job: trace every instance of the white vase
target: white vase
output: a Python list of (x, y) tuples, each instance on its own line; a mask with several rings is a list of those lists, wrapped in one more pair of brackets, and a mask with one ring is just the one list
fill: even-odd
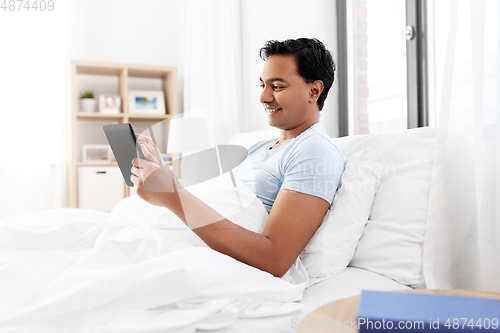
[(95, 112), (96, 104), (96, 102), (94, 98), (85, 98), (81, 99), (81, 106), (82, 112)]

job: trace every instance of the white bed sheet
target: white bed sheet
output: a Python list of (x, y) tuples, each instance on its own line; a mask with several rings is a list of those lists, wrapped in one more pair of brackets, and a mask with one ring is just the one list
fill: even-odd
[[(381, 290), (385, 291), (404, 290), (409, 290), (410, 288), (384, 276), (362, 269), (347, 266), (346, 270), (321, 282), (316, 284), (305, 290), (303, 299), (300, 303), (304, 305), (299, 311), (285, 315), (272, 317), (260, 318), (239, 318), (236, 323), (229, 327), (215, 331), (197, 330), (198, 333), (251, 333), (255, 332), (264, 333), (289, 333), (296, 332), (298, 326), (305, 317), (316, 309), (331, 302), (360, 294), (362, 290)], [(303, 327), (307, 324), (303, 321)]]
[[(387, 290), (400, 290), (409, 288), (383, 276), (353, 267), (304, 291), (304, 283), (291, 284), (204, 247), (193, 247), (196, 238), (187, 244), (182, 240), (195, 236), (181, 222), (176, 226), (170, 212), (157, 208), (141, 209), (142, 202), (130, 198), (121, 202), (124, 208), (112, 214), (80, 209), (59, 209), (0, 221), (0, 332), (8, 332), (15, 327), (21, 332), (59, 332), (61, 327), (68, 328), (67, 332), (93, 331), (106, 332), (105, 326), (124, 332), (154, 331), (153, 323), (165, 331), (194, 332), (194, 327), (198, 327), (198, 332), (295, 332), (297, 323), (316, 308), (333, 301), (358, 294), (364, 289)], [(161, 281), (166, 281), (177, 281), (177, 289)], [(156, 307), (163, 307), (160, 312), (150, 311)], [(227, 272), (222, 276), (217, 276), (217, 270)], [(179, 330), (174, 328), (175, 321), (179, 321)], [(128, 323), (126, 328), (117, 324)], [(141, 215), (131, 215), (139, 210)], [(168, 261), (163, 261), (165, 251)], [(163, 228), (173, 230), (174, 235)]]
[[(229, 326), (239, 317), (255, 318), (294, 312), (302, 305), (297, 302), (302, 299), (306, 282), (292, 284), (203, 246), (197, 246), (188, 240), (194, 234), (165, 209), (153, 220), (128, 222), (109, 219), (113, 215), (94, 211), (71, 209), (57, 209), (0, 221), (0, 332), (42, 333), (76, 332), (80, 333), (115, 332), (194, 332), (196, 328), (215, 329)], [(183, 227), (178, 227), (176, 221)]]

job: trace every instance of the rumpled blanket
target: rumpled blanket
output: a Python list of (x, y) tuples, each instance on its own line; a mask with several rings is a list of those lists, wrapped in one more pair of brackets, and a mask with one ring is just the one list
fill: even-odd
[[(111, 213), (77, 209), (58, 209), (7, 219), (0, 222), (0, 332), (193, 332), (197, 329), (216, 329), (229, 326), (240, 317), (252, 318), (279, 315), (296, 311), (301, 307), (300, 301), (307, 283), (299, 259), (285, 276), (281, 279), (210, 249), (173, 214), (164, 208), (151, 206), (136, 196), (123, 199)], [(261, 210), (246, 189), (239, 187), (238, 205), (244, 204), (245, 216), (257, 216)], [(214, 201), (227, 199), (222, 189)]]

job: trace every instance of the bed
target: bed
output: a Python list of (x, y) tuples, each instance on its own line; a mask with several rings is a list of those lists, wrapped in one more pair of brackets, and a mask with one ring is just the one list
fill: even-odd
[[(160, 208), (151, 206), (135, 196), (123, 200), (111, 213), (79, 209), (59, 209), (3, 220), (0, 226), (0, 295), (0, 331), (34, 332), (152, 332), (160, 330), (164, 332), (294, 332), (302, 318), (319, 306), (341, 298), (359, 294), (362, 289), (397, 290), (410, 288), (381, 275), (362, 269), (349, 267), (342, 272), (308, 288), (300, 281), (289, 283), (206, 248), (180, 221), (172, 222), (171, 214)], [(143, 211), (139, 220), (133, 212), (139, 209)]]
[(213, 331), (198, 330), (197, 332), (237, 333), (256, 332), (295, 332), (300, 327), (307, 327), (308, 323), (303, 319), (310, 313), (321, 306), (340, 299), (360, 294), (362, 290), (383, 290), (387, 291), (412, 289), (393, 280), (378, 274), (362, 269), (351, 267), (347, 267), (344, 271), (323, 281), (316, 284), (305, 290), (303, 299), (299, 302), (304, 306), (296, 312), (285, 315), (253, 319), (242, 318), (237, 320), (234, 324), (227, 328)]
[[(152, 206), (136, 196), (125, 198), (109, 213), (80, 209), (58, 209), (6, 219), (0, 223), (0, 332), (208, 332), (294, 332), (304, 317), (318, 307), (339, 299), (359, 294), (362, 289), (397, 290), (426, 287), (430, 277), (435, 280), (440, 277), (431, 260), (424, 263), (423, 256), (433, 244), (424, 245), (429, 195), (437, 131), (431, 127), (410, 130), (333, 139), (347, 158), (346, 170), (333, 204), (316, 233), (287, 274), (280, 279), (210, 249), (176, 217), (164, 208)], [(254, 231), (262, 230), (268, 213), (250, 189), (238, 185), (238, 197), (228, 174), (190, 188), (192, 192), (232, 221)], [(231, 143), (246, 146), (253, 141), (252, 136), (238, 135)], [(260, 132), (257, 137), (264, 139), (276, 135), (271, 132)], [(474, 184), (457, 174), (465, 188)], [(460, 149), (455, 157), (463, 161), (467, 160)], [(429, 272), (424, 276), (424, 266)]]

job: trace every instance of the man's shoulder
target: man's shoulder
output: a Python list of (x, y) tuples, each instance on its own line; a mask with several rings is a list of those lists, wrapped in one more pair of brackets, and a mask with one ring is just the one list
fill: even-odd
[(326, 134), (327, 133), (312, 131), (302, 137), (298, 137), (299, 140), (295, 143), (293, 151), (290, 153), (297, 154), (302, 154), (305, 152), (309, 155), (329, 156), (333, 156), (338, 157), (345, 160), (344, 156), (340, 150)]
[(275, 143), (278, 139), (279, 138), (275, 138), (267, 140), (259, 141), (255, 143), (248, 148), (248, 152), (250, 155), (250, 153), (264, 149), (265, 149)]

